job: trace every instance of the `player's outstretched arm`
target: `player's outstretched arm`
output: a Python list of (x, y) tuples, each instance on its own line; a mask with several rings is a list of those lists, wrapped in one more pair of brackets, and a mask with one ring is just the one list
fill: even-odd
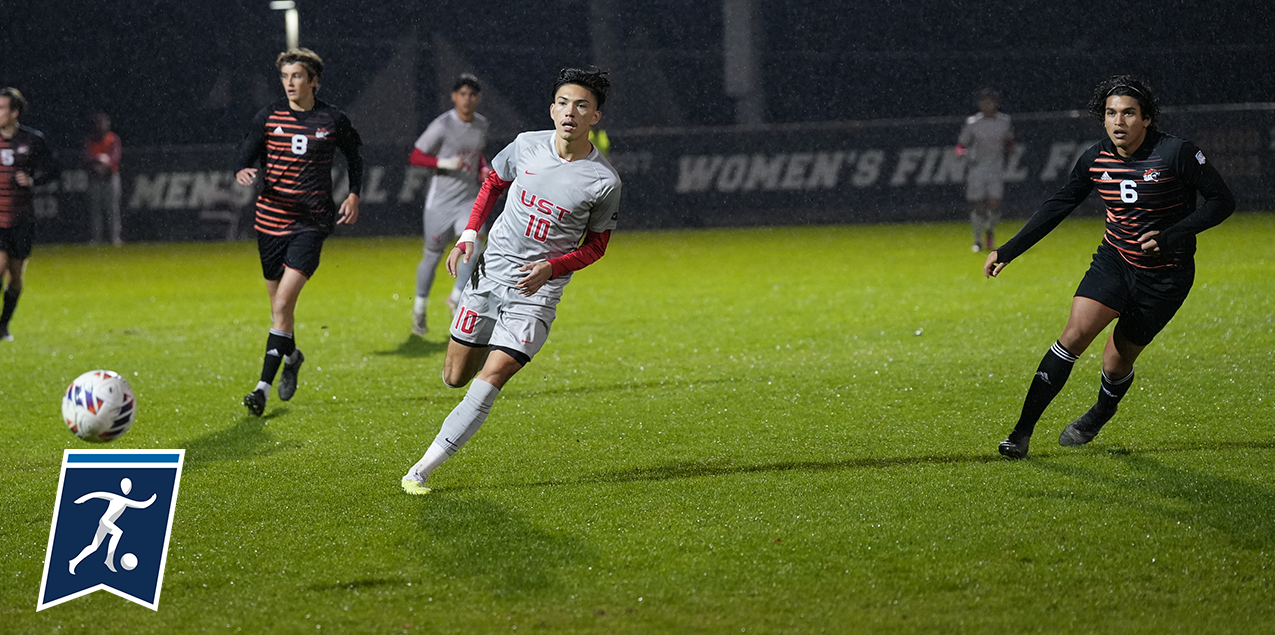
[(153, 494), (150, 498), (145, 501), (139, 502), (128, 499), (124, 499), (124, 503), (127, 507), (136, 508), (147, 508), (157, 500), (157, 494)]

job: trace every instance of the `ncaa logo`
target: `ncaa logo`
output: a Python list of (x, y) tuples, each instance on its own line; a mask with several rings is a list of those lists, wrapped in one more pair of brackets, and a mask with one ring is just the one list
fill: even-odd
[(38, 602), (38, 611), (102, 589), (157, 611), (158, 603), (185, 450), (65, 450)]

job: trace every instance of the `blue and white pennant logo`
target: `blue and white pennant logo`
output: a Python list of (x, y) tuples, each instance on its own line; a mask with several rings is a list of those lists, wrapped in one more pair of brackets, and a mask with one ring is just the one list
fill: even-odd
[(102, 589), (157, 611), (185, 450), (65, 450), (38, 602), (38, 611)]

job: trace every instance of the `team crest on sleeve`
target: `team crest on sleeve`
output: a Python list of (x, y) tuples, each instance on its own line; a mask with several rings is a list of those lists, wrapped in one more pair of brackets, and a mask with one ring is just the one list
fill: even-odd
[(1196, 152), (1195, 156), (1195, 160), (1196, 159), (1198, 163), (1202, 165), (1206, 163), (1206, 159), (1201, 150)]
[(37, 607), (38, 611), (102, 589), (157, 611), (185, 450), (65, 450)]
[(1160, 175), (1160, 170), (1156, 168), (1152, 168), (1144, 171), (1144, 182), (1158, 182)]

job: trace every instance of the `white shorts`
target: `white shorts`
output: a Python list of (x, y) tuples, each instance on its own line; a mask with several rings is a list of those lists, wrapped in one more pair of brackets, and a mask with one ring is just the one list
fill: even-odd
[(506, 352), (523, 364), (528, 363), (547, 341), (550, 327), (556, 316), (556, 307), (561, 298), (561, 291), (544, 287), (531, 297), (522, 296), (517, 290), (485, 276), (480, 276), (477, 289), (467, 283), (460, 299), (450, 330), (452, 338), (461, 343), (476, 347), (489, 346)]
[(979, 201), (989, 199), (1003, 199), (1004, 189), (1004, 174), (1002, 169), (981, 169), (975, 168), (970, 170), (967, 179), (967, 188), (966, 193), (967, 201)]

